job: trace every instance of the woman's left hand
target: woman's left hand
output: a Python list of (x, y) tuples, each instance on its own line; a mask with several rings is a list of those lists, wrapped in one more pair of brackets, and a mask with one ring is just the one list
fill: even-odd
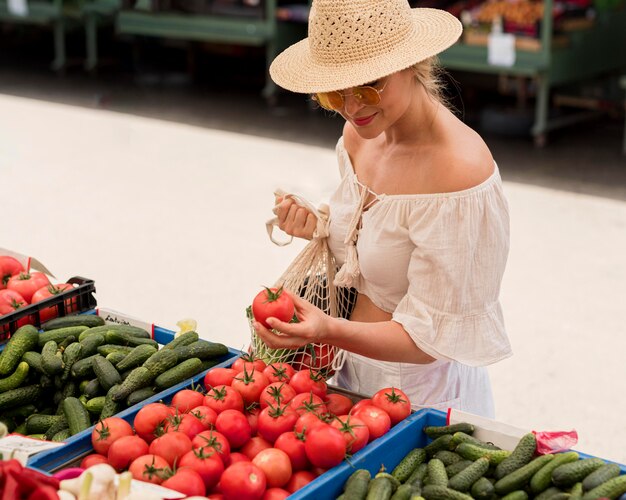
[(275, 318), (268, 318), (266, 321), (277, 333), (266, 328), (257, 321), (253, 321), (253, 326), (259, 336), (265, 343), (269, 347), (273, 349), (282, 348), (294, 349), (310, 343), (319, 343), (324, 342), (332, 318), (319, 309), (308, 302), (288, 291), (283, 291), (293, 300), (298, 323), (289, 323), (283, 322)]

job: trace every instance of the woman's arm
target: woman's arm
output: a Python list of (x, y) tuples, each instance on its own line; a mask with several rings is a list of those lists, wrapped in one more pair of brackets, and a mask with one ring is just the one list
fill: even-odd
[(270, 348), (297, 348), (310, 343), (323, 343), (330, 344), (345, 350), (377, 360), (421, 364), (427, 364), (435, 359), (417, 347), (409, 335), (400, 324), (393, 321), (384, 321), (371, 323), (345, 320), (330, 317), (314, 306), (299, 297), (289, 294), (294, 301), (300, 323), (284, 323), (275, 318), (269, 318), (267, 322), (278, 334), (265, 328), (257, 322), (253, 323), (257, 333)]

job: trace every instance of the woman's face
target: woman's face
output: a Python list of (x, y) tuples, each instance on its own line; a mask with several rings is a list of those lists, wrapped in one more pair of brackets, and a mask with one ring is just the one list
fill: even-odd
[(380, 91), (380, 102), (375, 105), (364, 105), (359, 99), (354, 96), (355, 88), (347, 89), (341, 92), (344, 96), (344, 105), (339, 111), (343, 118), (350, 122), (360, 136), (366, 139), (375, 138), (397, 122), (406, 112), (417, 88), (414, 75), (411, 69), (407, 69), (368, 84)]

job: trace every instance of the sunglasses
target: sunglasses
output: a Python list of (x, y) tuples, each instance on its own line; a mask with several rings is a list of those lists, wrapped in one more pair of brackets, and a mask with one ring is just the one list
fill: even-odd
[(381, 99), (380, 95), (384, 90), (388, 81), (379, 90), (373, 86), (379, 82), (373, 82), (369, 84), (361, 86), (353, 87), (351, 94), (344, 94), (338, 91), (324, 92), (316, 93), (312, 95), (312, 99), (325, 109), (332, 111), (338, 111), (344, 107), (346, 95), (351, 95), (362, 104), (368, 106), (373, 106), (379, 104)]

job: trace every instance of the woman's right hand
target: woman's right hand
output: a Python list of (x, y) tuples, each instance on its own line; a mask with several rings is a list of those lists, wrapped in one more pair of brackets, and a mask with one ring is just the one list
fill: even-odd
[(278, 227), (283, 231), (291, 236), (303, 238), (308, 240), (312, 239), (315, 230), (317, 225), (317, 218), (307, 209), (298, 205), (292, 198), (285, 198), (278, 195), (275, 200), (275, 206), (273, 210), (277, 217), (279, 222)]

